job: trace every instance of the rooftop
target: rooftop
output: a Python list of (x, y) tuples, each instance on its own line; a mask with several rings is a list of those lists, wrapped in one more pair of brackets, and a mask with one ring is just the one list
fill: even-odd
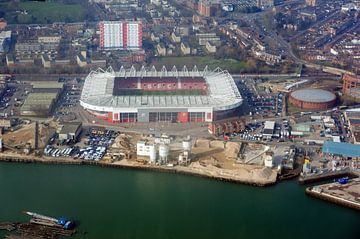
[(54, 81), (53, 82), (49, 81), (33, 81), (35, 82), (31, 82), (31, 84), (34, 89), (41, 88), (45, 88), (49, 89), (51, 88), (62, 89), (64, 84), (62, 83), (61, 83)]
[(347, 143), (341, 143), (329, 141), (325, 141), (322, 148), (322, 152), (336, 155), (341, 155), (347, 157), (360, 157), (360, 145), (358, 145)]
[(80, 122), (74, 122), (70, 123), (64, 124), (62, 128), (61, 129), (59, 134), (67, 134), (74, 133), (74, 135), (80, 126), (81, 128), (82, 123)]
[(35, 110), (42, 109), (50, 108), (50, 106), (55, 98), (56, 98), (58, 93), (31, 93), (26, 99), (24, 103), (21, 108), (21, 111)]
[(274, 129), (275, 125), (275, 122), (273, 121), (265, 121), (264, 129)]
[(328, 102), (336, 99), (336, 98), (335, 94), (329, 91), (324, 90), (320, 89), (314, 89), (309, 88), (305, 89), (297, 90), (291, 93), (291, 96), (296, 99), (299, 100), (307, 102), (318, 102), (316, 103)]
[[(211, 72), (207, 67), (202, 71), (198, 71), (196, 67), (190, 71), (185, 67), (180, 71), (173, 67), (171, 71), (167, 71), (164, 66), (161, 71), (157, 71), (155, 67), (148, 69), (144, 67), (138, 71), (133, 67), (126, 70), (122, 67), (117, 73), (111, 68), (105, 71), (101, 69), (91, 72), (86, 78), (82, 93), (80, 102), (82, 106), (93, 110), (110, 111), (126, 108), (165, 108), (204, 107), (213, 108), (216, 110), (226, 110), (235, 108), (242, 104), (242, 99), (237, 87), (232, 77), (229, 73), (218, 68)], [(120, 95), (114, 96), (113, 91), (116, 77), (123, 78), (135, 77), (140, 78), (155, 77), (159, 79), (163, 77), (166, 78), (180, 78), (184, 77), (197, 78), (203, 78), (207, 85), (208, 95), (185, 95), (181, 94), (167, 95)]]

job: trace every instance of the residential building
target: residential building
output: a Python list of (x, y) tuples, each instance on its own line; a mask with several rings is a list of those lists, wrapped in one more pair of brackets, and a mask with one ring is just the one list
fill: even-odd
[(172, 42), (176, 43), (180, 43), (181, 42), (181, 38), (180, 35), (175, 32), (172, 32), (171, 37)]
[(220, 9), (220, 2), (217, 0), (200, 0), (198, 3), (198, 12), (201, 16), (208, 17), (213, 16), (215, 15), (217, 10)]
[(205, 46), (207, 51), (210, 53), (216, 53), (216, 45), (214, 44), (210, 41), (208, 41)]
[(221, 44), (220, 37), (217, 36), (216, 33), (199, 33), (195, 35), (197, 37), (199, 41), (199, 45), (204, 46), (205, 46), (208, 41), (212, 41), (213, 43), (213, 44), (217, 45)]
[(61, 39), (61, 36), (39, 36), (38, 38), (38, 42), (41, 43), (55, 43), (59, 44)]
[(166, 56), (166, 46), (165, 48), (164, 44), (160, 43), (157, 45), (157, 51), (159, 56)]
[(87, 66), (87, 62), (85, 57), (81, 54), (77, 54), (76, 59), (77, 64), (81, 67), (83, 67)]
[(44, 68), (50, 68), (51, 66), (51, 61), (48, 55), (46, 54), (42, 54), (41, 57), (42, 64)]
[(257, 0), (257, 7), (264, 9), (266, 8), (273, 7), (274, 5), (274, 0)]
[(100, 47), (104, 49), (109, 49), (132, 50), (138, 50), (142, 48), (142, 21), (103, 21), (105, 22), (100, 22), (99, 26), (100, 32)]
[(198, 13), (203, 16), (208, 17), (210, 17), (210, 11), (211, 5), (210, 1), (202, 0), (200, 0), (198, 4)]
[(313, 7), (317, 6), (318, 2), (318, 0), (305, 0), (306, 5), (308, 6), (312, 6)]
[(182, 54), (187, 55), (191, 54), (191, 48), (190, 48), (188, 43), (186, 43), (182, 42), (181, 45), (181, 50)]

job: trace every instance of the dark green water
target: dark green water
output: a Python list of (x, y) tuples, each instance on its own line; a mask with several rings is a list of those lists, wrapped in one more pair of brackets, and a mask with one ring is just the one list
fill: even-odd
[(105, 239), (110, 238), (192, 238), (200, 239), (239, 238), (247, 239), (280, 238), (288, 239), (333, 238), (360, 239), (360, 216), (358, 212), (308, 197), (304, 193), (304, 187), (298, 185), (296, 181), (283, 182), (267, 189), (221, 182), (188, 176), (149, 172), (81, 166), (66, 166), (0, 163), (0, 221), (24, 221), (29, 219), (20, 213), (23, 209), (56, 216), (65, 215), (80, 221), (79, 230), (88, 232), (84, 235), (78, 235), (77, 238)]

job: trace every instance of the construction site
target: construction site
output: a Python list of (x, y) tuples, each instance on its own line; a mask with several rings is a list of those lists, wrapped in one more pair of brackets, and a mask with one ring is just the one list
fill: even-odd
[(242, 156), (241, 150), (248, 147), (247, 144), (235, 142), (227, 142), (219, 140), (207, 139), (191, 139), (190, 137), (180, 138), (175, 138), (164, 135), (157, 137), (145, 135), (139, 137), (139, 135), (127, 136), (123, 135), (121, 140), (117, 138), (113, 148), (119, 149), (122, 148), (129, 157), (125, 157), (121, 160), (117, 161), (113, 161), (113, 164), (123, 166), (153, 168), (166, 169), (180, 173), (190, 174), (231, 181), (257, 185), (261, 186), (268, 185), (275, 183), (278, 175), (278, 170), (264, 166), (264, 158), (258, 158), (256, 163), (252, 164), (240, 160)]
[[(98, 164), (117, 167), (123, 167), (140, 168), (174, 172), (201, 176), (262, 186), (275, 183), (280, 170), (273, 165), (269, 147), (261, 144), (234, 142), (213, 139), (170, 136), (164, 133), (160, 134), (156, 133), (152, 134), (127, 133), (108, 130), (102, 127), (83, 127), (75, 125), (70, 125), (54, 121), (43, 123), (27, 121), (19, 127), (5, 132), (1, 137), (2, 160), (26, 161), (30, 160), (51, 163), (88, 164)], [(70, 129), (75, 132), (63, 132)], [(72, 134), (71, 140), (66, 139)]]
[(50, 121), (49, 123), (42, 123), (26, 121), (21, 127), (16, 128), (1, 135), (2, 143), (0, 149), (5, 150), (12, 151), (20, 154), (24, 154), (28, 155), (35, 150), (39, 155), (39, 149), (43, 149), (46, 145), (51, 137), (53, 136), (56, 131), (57, 126), (55, 122)]

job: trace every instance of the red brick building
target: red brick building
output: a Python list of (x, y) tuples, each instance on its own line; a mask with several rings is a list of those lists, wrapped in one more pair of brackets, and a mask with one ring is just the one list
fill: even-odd
[(358, 76), (353, 75), (345, 74), (342, 79), (343, 81), (343, 88), (342, 90), (343, 94), (350, 96), (356, 99), (360, 99), (360, 77)]

